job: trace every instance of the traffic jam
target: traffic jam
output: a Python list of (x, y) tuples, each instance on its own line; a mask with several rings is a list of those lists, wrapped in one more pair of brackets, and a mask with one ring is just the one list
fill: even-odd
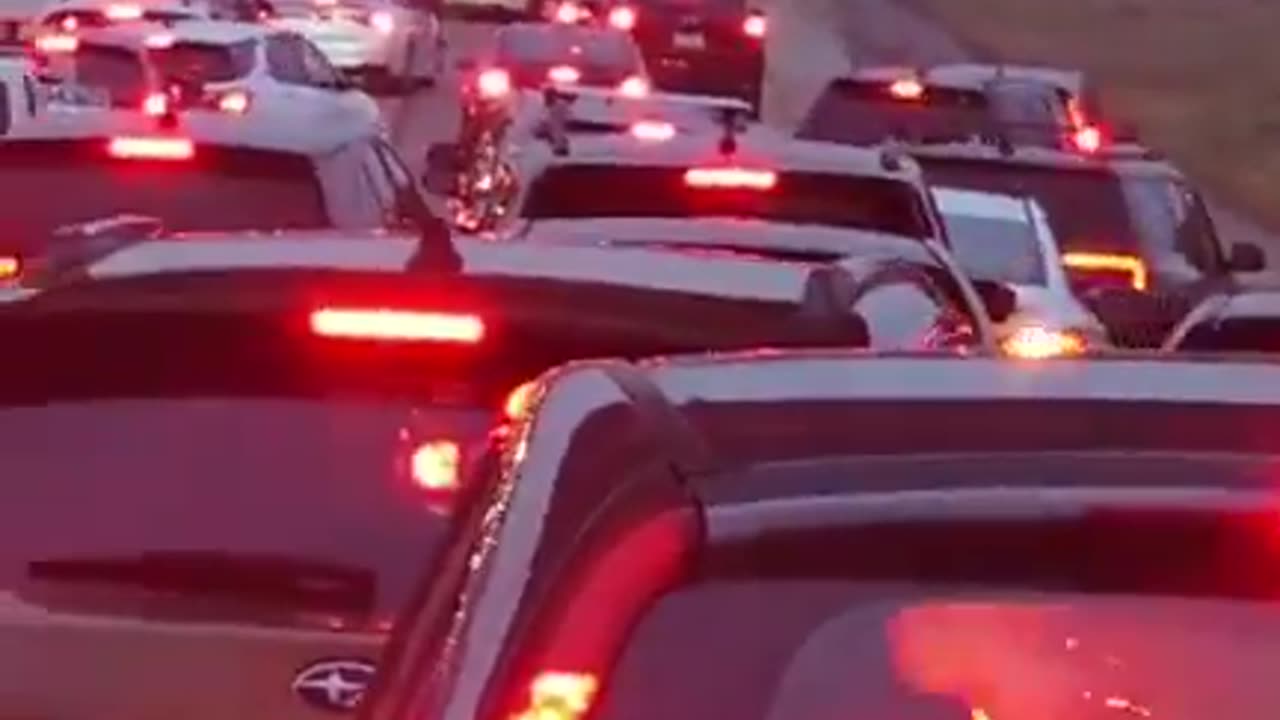
[(1280, 638), (1276, 465), (1280, 450), (1280, 285), (1267, 282), (1269, 248), (1220, 233), (1208, 192), (1111, 109), (1096, 78), (1074, 68), (973, 61), (910, 66), (856, 58), (821, 82), (793, 125), (776, 120), (786, 47), (776, 38), (789, 8), (740, 0), (14, 0), (0, 0), (0, 527), (0, 718), (20, 720), (567, 720), (900, 718), (906, 720), (1275, 719)]

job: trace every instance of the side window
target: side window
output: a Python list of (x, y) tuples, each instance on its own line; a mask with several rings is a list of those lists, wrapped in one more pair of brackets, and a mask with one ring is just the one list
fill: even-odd
[(338, 84), (340, 77), (338, 72), (332, 65), (324, 54), (311, 42), (301, 37), (295, 38), (302, 60), (303, 69), (309, 85), (320, 88), (335, 88)]
[(919, 283), (906, 279), (886, 279), (862, 294), (854, 304), (854, 309), (865, 321), (869, 334), (870, 348), (878, 350), (912, 350), (924, 348), (949, 309)]
[(277, 34), (269, 37), (266, 41), (266, 55), (268, 71), (272, 78), (283, 83), (295, 85), (309, 85), (309, 78), (301, 51), (301, 44), (297, 42), (294, 36), (286, 34)]
[(1210, 218), (1202, 200), (1188, 187), (1180, 182), (1163, 178), (1135, 178), (1125, 182), (1126, 195), (1149, 252), (1157, 257), (1160, 271), (1190, 277), (1214, 273), (1221, 269), (1224, 263), (1220, 246)]
[(396, 219), (400, 214), (398, 206), (398, 192), (380, 156), (379, 148), (374, 143), (366, 146), (362, 156), (362, 168), (367, 181), (377, 198), (379, 205), (388, 224)]

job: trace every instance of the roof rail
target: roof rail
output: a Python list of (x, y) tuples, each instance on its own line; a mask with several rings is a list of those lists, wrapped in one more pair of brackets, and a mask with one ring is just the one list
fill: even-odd
[(628, 399), (638, 425), (658, 440), (677, 475), (685, 481), (693, 477), (713, 473), (718, 466), (709, 442), (639, 366), (628, 363), (611, 363), (601, 368), (604, 373)]

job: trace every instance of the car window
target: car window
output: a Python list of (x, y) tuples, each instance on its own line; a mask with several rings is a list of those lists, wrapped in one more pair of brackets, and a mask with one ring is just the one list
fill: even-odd
[(310, 84), (311, 80), (302, 52), (302, 47), (291, 35), (277, 34), (266, 39), (266, 57), (269, 74), (275, 79), (281, 82), (296, 85), (305, 85)]
[(72, 79), (78, 85), (105, 91), (113, 105), (139, 106), (149, 89), (147, 72), (142, 57), (137, 53), (128, 49), (103, 45), (85, 44), (75, 53), (72, 69)]
[(963, 268), (974, 277), (1026, 285), (1042, 285), (1046, 283), (1046, 263), (1029, 209), (1019, 201), (1009, 196), (988, 194), (950, 188), (933, 188), (932, 193), (939, 208), (953, 255)]
[(551, 168), (532, 181), (521, 214), (529, 219), (724, 217), (858, 229), (920, 238), (933, 235), (922, 199), (913, 185), (895, 179), (818, 173), (777, 173), (775, 184), (767, 190), (706, 187), (689, 184), (683, 168), (576, 164)]
[(1225, 264), (1220, 245), (1203, 202), (1194, 191), (1181, 182), (1161, 177), (1134, 177), (1125, 179), (1124, 188), (1136, 221), (1141, 225), (1146, 245), (1153, 256), (1159, 260), (1161, 272), (1192, 278), (1221, 271)]
[(210, 83), (220, 83), (234, 81), (245, 77), (255, 68), (257, 53), (257, 40), (249, 39), (237, 43), (223, 44), (188, 42), (177, 42), (167, 48), (150, 50), (149, 57), (161, 76), (183, 78)]
[(862, 295), (854, 305), (853, 309), (865, 322), (869, 335), (871, 348), (892, 350), (901, 349), (920, 349), (925, 347), (948, 308), (916, 282), (892, 280), (880, 284)]
[[(0, 183), (6, 187), (6, 232), (12, 243), (36, 242), (61, 226), (127, 212), (158, 217), (173, 231), (329, 227), (330, 221), (315, 169), (308, 157), (265, 151), (222, 151), (209, 147), (199, 147), (200, 161), (154, 162), (110, 158), (97, 142), (10, 142), (0, 145)], [(210, 196), (220, 197), (221, 203), (208, 203)], [(62, 197), (61, 202), (48, 202), (48, 197)]]
[(961, 140), (988, 133), (991, 126), (991, 107), (983, 92), (945, 88), (930, 88), (923, 99), (900, 99), (891, 94), (889, 82), (837, 79), (828, 84), (815, 101), (796, 130), (796, 135), (803, 139), (858, 145), (875, 145), (889, 137), (896, 136), (923, 141)]
[(303, 69), (310, 85), (320, 88), (335, 88), (339, 81), (339, 74), (326, 57), (314, 44), (304, 38), (297, 37), (292, 40), (298, 46), (302, 56)]

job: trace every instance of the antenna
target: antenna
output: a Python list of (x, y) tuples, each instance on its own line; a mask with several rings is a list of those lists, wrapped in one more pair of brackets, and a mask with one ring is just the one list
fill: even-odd
[(553, 154), (557, 156), (565, 156), (569, 154), (568, 126), (570, 121), (569, 107), (575, 99), (573, 95), (549, 85), (544, 91), (544, 103), (547, 109), (548, 118), (545, 127), (547, 131), (546, 137), (552, 149)]
[(738, 108), (726, 107), (720, 110), (718, 119), (723, 133), (718, 146), (720, 154), (727, 156), (735, 154), (738, 146), (737, 139), (737, 134), (740, 130), (739, 123), (739, 116), (741, 112)]

